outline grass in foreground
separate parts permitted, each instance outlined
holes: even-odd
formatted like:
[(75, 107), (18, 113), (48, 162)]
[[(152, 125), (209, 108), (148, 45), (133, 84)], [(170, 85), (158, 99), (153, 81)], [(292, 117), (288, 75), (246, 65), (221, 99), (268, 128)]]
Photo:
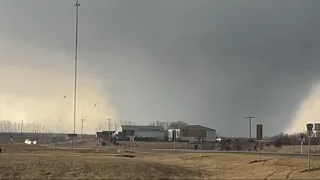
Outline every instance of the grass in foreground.
[(179, 179), (185, 179), (191, 177), (200, 177), (196, 171), (176, 165), (169, 165), (161, 163), (157, 163), (152, 161), (147, 161), (140, 158), (129, 158), (110, 156), (95, 156), (74, 154), (64, 155), (60, 153), (53, 154), (50, 156), (43, 154), (35, 156), (29, 156), (26, 154), (2, 155), (0, 163), (0, 178), (29, 179), (60, 179), (64, 178), (71, 179), (69, 178), (98, 179), (102, 178), (105, 179), (164, 179), (172, 178)]
[(65, 149), (53, 150), (45, 147), (12, 145), (5, 148), (13, 150), (0, 154), (0, 178), (13, 179), (72, 179), (76, 178), (85, 179), (197, 179), (201, 178), (214, 179), (227, 179), (231, 178), (242, 179), (317, 179), (320, 175), (320, 170), (316, 169), (320, 167), (320, 160), (312, 160), (312, 167), (315, 169), (311, 172), (301, 172), (306, 169), (307, 162), (307, 158), (298, 158), (262, 156), (262, 162), (253, 162), (257, 159), (257, 155), (221, 154), (205, 154), (200, 158), (200, 154), (188, 154), (187, 161), (184, 154), (174, 154), (143, 152), (134, 153), (132, 158), (126, 157), (121, 157), (113, 150), (105, 150), (85, 149), (72, 151)]

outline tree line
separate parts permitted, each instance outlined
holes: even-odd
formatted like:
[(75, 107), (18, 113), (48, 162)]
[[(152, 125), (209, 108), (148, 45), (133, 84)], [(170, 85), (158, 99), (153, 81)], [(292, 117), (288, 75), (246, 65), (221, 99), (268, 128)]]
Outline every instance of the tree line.
[(0, 123), (0, 132), (16, 132), (16, 133), (20, 132), (37, 133), (49, 133), (50, 131), (43, 126), (43, 125), (35, 123), (24, 123), (23, 121), (19, 122), (14, 122), (3, 120), (1, 120)]
[[(280, 133), (269, 138), (269, 139), (273, 140), (277, 141), (275, 140), (281, 141), (281, 144), (284, 145), (300, 145), (301, 141), (302, 138), (304, 140), (303, 143), (304, 145), (308, 144), (308, 137), (307, 132), (298, 133), (292, 134), (286, 134), (282, 132)], [(320, 143), (320, 138), (318, 137), (311, 137), (311, 141), (310, 139), (311, 145), (319, 145)]]
[(166, 121), (155, 121), (150, 123), (149, 122), (149, 126), (161, 126), (165, 129), (163, 130), (168, 130), (170, 128), (175, 128), (188, 125), (189, 124), (183, 121), (174, 121), (170, 122)]

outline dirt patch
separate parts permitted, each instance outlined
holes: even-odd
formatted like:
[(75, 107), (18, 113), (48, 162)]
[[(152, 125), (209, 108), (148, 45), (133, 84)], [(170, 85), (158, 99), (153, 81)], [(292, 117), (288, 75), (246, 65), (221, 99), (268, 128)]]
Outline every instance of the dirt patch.
[(249, 164), (256, 163), (265, 162), (273, 159), (271, 158), (269, 159), (255, 160), (249, 162)]
[(310, 168), (310, 170), (306, 169), (301, 170), (300, 172), (307, 173), (307, 172), (320, 171), (320, 168)]
[(127, 154), (123, 155), (115, 155), (115, 157), (123, 157), (134, 158), (136, 156), (132, 155), (128, 155)]

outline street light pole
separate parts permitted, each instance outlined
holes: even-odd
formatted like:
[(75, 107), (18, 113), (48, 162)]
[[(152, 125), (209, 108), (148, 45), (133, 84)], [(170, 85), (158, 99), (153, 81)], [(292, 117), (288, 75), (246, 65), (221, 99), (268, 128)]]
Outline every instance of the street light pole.
[[(78, 57), (78, 21), (79, 7), (80, 5), (79, 0), (77, 0), (75, 5), (74, 5), (76, 8), (76, 22), (75, 42), (75, 58), (74, 75), (74, 96), (73, 113), (73, 134), (75, 134), (76, 130), (75, 131), (76, 127), (76, 108), (77, 100), (76, 102), (77, 94), (77, 75)], [(72, 135), (72, 150), (74, 146), (74, 138)]]

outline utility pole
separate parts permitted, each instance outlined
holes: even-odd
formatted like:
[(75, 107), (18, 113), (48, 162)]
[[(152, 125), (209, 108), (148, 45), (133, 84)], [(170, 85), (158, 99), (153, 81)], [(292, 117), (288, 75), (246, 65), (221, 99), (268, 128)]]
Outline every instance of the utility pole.
[(83, 123), (85, 119), (82, 118), (81, 121), (81, 139), (83, 135)]
[[(74, 96), (73, 113), (73, 121), (74, 119), (73, 126), (73, 134), (77, 133), (76, 132), (75, 128), (76, 124), (76, 108), (77, 100), (76, 102), (77, 94), (77, 78), (78, 54), (78, 21), (79, 7), (80, 5), (79, 0), (77, 0), (75, 5), (74, 5), (76, 8), (76, 19), (75, 42), (75, 58), (74, 75)], [(74, 146), (74, 138), (72, 135), (72, 150)]]
[(253, 116), (247, 116), (244, 118), (249, 119), (249, 138), (251, 143), (252, 138), (251, 133), (252, 128), (251, 127), (252, 123), (252, 119), (256, 118)]

